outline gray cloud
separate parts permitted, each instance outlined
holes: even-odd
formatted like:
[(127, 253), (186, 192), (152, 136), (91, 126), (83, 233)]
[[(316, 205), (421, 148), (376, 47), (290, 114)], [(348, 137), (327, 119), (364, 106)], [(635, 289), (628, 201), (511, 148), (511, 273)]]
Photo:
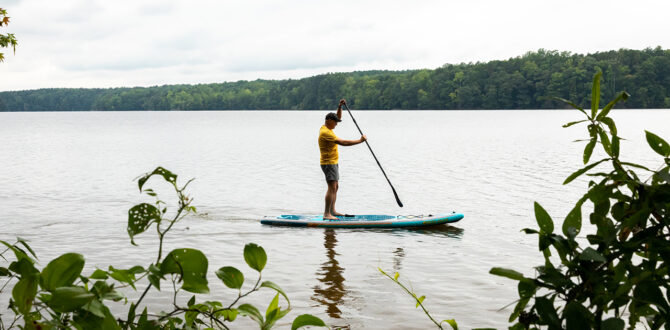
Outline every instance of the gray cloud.
[[(508, 58), (541, 48), (582, 53), (622, 48), (638, 49), (658, 45), (670, 49), (670, 41), (665, 34), (670, 28), (670, 21), (664, 17), (670, 8), (668, 1), (650, 0), (639, 6), (630, 6), (622, 0), (605, 1), (553, 0), (548, 1), (522, 0), (511, 3), (492, 0), (462, 1), (422, 0), (411, 1), (351, 0), (329, 1), (285, 0), (280, 2), (271, 0), (226, 1), (208, 0), (119, 0), (114, 2), (87, 0), (9, 0), (1, 4), (9, 10), (13, 22), (1, 32), (15, 33), (19, 41), (16, 56), (10, 55), (0, 66), (0, 90), (41, 87), (151, 85), (265, 78), (295, 78), (324, 72), (381, 69), (435, 68), (444, 64)], [(593, 19), (593, 13), (618, 20), (604, 29), (601, 21)], [(619, 9), (622, 5), (628, 8), (624, 14)]]

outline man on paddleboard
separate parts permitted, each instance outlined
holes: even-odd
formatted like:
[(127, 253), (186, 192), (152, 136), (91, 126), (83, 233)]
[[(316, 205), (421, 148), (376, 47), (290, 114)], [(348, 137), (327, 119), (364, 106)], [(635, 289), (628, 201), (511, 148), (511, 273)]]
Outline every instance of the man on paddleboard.
[(342, 106), (347, 102), (343, 99), (341, 99), (336, 113), (331, 112), (326, 115), (325, 123), (320, 129), (318, 140), (320, 151), (320, 162), (323, 173), (324, 172), (328, 188), (325, 197), (325, 208), (323, 216), (324, 219), (337, 220), (336, 216), (344, 215), (335, 211), (335, 203), (338, 189), (339, 173), (338, 160), (339, 156), (338, 151), (338, 145), (347, 146), (351, 146), (359, 144), (366, 140), (366, 136), (362, 135), (360, 139), (356, 140), (344, 140), (339, 138), (334, 134), (333, 130), (341, 120), (342, 114)]

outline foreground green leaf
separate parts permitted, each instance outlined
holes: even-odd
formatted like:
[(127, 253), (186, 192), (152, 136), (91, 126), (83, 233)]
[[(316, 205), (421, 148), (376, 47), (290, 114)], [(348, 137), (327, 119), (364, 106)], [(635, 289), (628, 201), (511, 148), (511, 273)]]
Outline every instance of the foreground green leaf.
[(237, 307), (237, 309), (240, 315), (249, 317), (255, 321), (262, 327), (264, 323), (264, 318), (257, 308), (254, 306), (250, 304), (243, 304)]
[(267, 261), (267, 256), (263, 248), (254, 243), (250, 243), (245, 245), (244, 252), (244, 257), (245, 261), (251, 268), (260, 272), (264, 269)]
[(670, 146), (665, 140), (658, 136), (648, 131), (645, 131), (646, 135), (646, 139), (651, 148), (657, 153), (662, 156), (666, 157), (670, 156)]
[(513, 270), (505, 268), (495, 267), (488, 272), (491, 274), (495, 275), (509, 278), (515, 280), (520, 280), (524, 279), (524, 278), (523, 274)]
[(160, 267), (162, 275), (171, 274), (176, 274), (180, 275), (183, 282), (182, 289), (194, 293), (209, 293), (208, 282), (206, 276), (208, 265), (208, 261), (205, 255), (200, 250), (188, 249), (176, 249), (171, 251), (165, 258)]
[(541, 233), (549, 234), (553, 233), (554, 225), (553, 221), (547, 212), (539, 203), (535, 202), (534, 205), (535, 216)]
[[(565, 236), (574, 238), (581, 230), (582, 224), (581, 203), (573, 208), (568, 214), (565, 219), (562, 227), (562, 231)], [(570, 231), (571, 227), (574, 231)]]
[(587, 261), (600, 262), (606, 262), (607, 260), (598, 252), (592, 248), (591, 247), (587, 247), (587, 248), (583, 250), (581, 254), (579, 255), (579, 259)]
[(168, 182), (176, 185), (177, 175), (162, 167), (157, 167), (154, 171), (145, 175), (141, 178), (138, 181), (139, 190), (142, 191), (142, 189), (144, 185), (147, 181), (150, 178), (155, 175), (160, 175)]
[(223, 267), (216, 271), (216, 275), (228, 288), (239, 289), (241, 288), (244, 282), (244, 275), (238, 269), (234, 267), (227, 266)]
[(83, 255), (76, 253), (68, 253), (60, 256), (50, 262), (42, 271), (40, 280), (40, 284), (43, 289), (51, 292), (58, 287), (67, 286), (71, 286), (81, 273), (85, 264), (85, 261)]
[(65, 313), (73, 311), (83, 306), (91, 301), (95, 298), (95, 295), (82, 287), (59, 287), (53, 291), (51, 300), (49, 301), (49, 305), (56, 311)]
[(448, 323), (452, 328), (454, 330), (458, 330), (458, 326), (456, 321), (454, 319), (450, 319), (446, 320), (446, 319), (441, 322), (441, 323), (444, 322)]
[(591, 164), (575, 172), (568, 177), (563, 183), (564, 185), (569, 183), (581, 175), (603, 162), (609, 160), (609, 158), (605, 158), (607, 159), (602, 159), (599, 161)]
[(295, 318), (290, 329), (295, 330), (305, 326), (309, 326), (326, 327), (326, 324), (319, 318), (309, 314), (302, 314)]
[(161, 211), (155, 206), (147, 203), (144, 203), (133, 206), (128, 212), (128, 220), (127, 231), (131, 239), (132, 245), (138, 245), (133, 241), (133, 237), (147, 230), (153, 222), (159, 223), (161, 219)]
[(593, 152), (595, 146), (597, 142), (597, 138), (596, 137), (592, 137), (585, 147), (583, 155), (583, 164), (587, 164)]

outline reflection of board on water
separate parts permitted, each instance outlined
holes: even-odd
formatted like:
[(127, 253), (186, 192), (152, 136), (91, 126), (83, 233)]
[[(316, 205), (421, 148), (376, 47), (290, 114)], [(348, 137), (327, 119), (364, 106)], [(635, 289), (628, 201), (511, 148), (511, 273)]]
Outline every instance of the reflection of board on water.
[(335, 249), (337, 242), (335, 231), (327, 228), (324, 232), (324, 246), (326, 249), (327, 262), (322, 263), (321, 267), (317, 273), (317, 278), (324, 286), (314, 286), (314, 294), (311, 299), (318, 302), (326, 307), (327, 314), (332, 318), (341, 318), (341, 311), (338, 306), (342, 304), (343, 299), (347, 292), (344, 286), (343, 268), (339, 264), (335, 256), (337, 255)]

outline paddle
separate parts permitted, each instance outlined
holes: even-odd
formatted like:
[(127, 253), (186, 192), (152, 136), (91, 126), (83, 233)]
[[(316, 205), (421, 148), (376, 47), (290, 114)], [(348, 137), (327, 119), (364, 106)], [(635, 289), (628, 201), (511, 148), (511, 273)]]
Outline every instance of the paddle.
[[(365, 142), (367, 146), (372, 154), (375, 160), (389, 184), (392, 190), (396, 200), (397, 204), (401, 207), (403, 207), (403, 205), (398, 196), (395, 189), (394, 188), (385, 172), (377, 158), (370, 146), (367, 140)], [(346, 103), (344, 103), (344, 105), (347, 111), (355, 124), (361, 135), (364, 135), (361, 130)]]

